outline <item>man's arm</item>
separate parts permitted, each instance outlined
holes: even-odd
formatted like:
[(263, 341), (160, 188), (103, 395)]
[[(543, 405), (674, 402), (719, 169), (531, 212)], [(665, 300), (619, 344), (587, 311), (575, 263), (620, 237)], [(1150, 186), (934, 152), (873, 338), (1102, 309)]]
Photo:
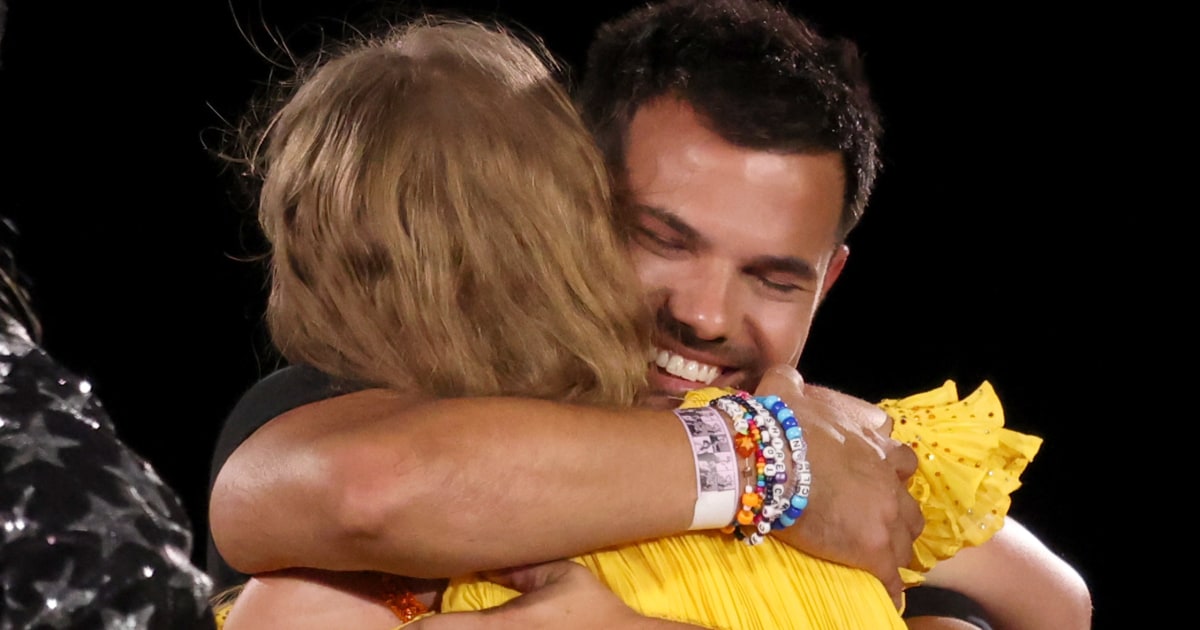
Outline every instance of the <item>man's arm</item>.
[(340, 570), (370, 569), (418, 577), (445, 577), (572, 556), (611, 544), (681, 532), (690, 524), (695, 497), (695, 473), (685, 432), (670, 412), (637, 410), (617, 411), (523, 399), (487, 398), (417, 401), (386, 390), (367, 390), (306, 405), (270, 421), (236, 449), (217, 476), (209, 509), (213, 537), (223, 556), (239, 571), (254, 573), (298, 566)]
[[(301, 566), (340, 570), (375, 570), (420, 577), (440, 577), (567, 557), (609, 546), (683, 531), (691, 520), (696, 493), (696, 477), (689, 441), (677, 418), (669, 411), (609, 410), (522, 399), (483, 398), (417, 402), (387, 391), (373, 389), (299, 407), (269, 422), (238, 447), (217, 475), (210, 506), (210, 523), (217, 546), (234, 567), (249, 573)], [(898, 583), (894, 568), (907, 562), (920, 521), (919, 509), (903, 487), (914, 463), (889, 457), (887, 448), (903, 449), (842, 416), (834, 407), (802, 399), (798, 382), (775, 374), (762, 383), (791, 402), (809, 435), (809, 455), (815, 474), (809, 511), (780, 539), (816, 555), (859, 566)]]

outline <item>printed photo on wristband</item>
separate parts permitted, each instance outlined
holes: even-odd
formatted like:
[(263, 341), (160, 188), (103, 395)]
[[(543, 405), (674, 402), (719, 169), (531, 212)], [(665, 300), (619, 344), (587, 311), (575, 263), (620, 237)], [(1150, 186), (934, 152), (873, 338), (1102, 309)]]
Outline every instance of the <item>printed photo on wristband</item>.
[(697, 496), (690, 530), (716, 529), (726, 526), (731, 519), (730, 512), (736, 505), (737, 497), (738, 473), (733, 441), (725, 421), (718, 410), (710, 407), (698, 407), (673, 410), (687, 431), (691, 443), (697, 481)]

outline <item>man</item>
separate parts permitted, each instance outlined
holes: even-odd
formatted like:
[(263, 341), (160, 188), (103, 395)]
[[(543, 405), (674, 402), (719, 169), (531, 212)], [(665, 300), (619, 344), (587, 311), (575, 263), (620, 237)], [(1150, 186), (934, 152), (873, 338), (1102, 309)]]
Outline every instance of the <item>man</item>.
[[(581, 102), (618, 182), (631, 254), (658, 323), (650, 378), (657, 406), (672, 408), (681, 393), (708, 383), (785, 395), (805, 428), (814, 478), (810, 507), (794, 527), (772, 535), (814, 555), (870, 570), (897, 596), (901, 586), (895, 567), (906, 565), (923, 522), (903, 483), (915, 470), (911, 451), (889, 439), (882, 418), (847, 396), (794, 383), (768, 369), (797, 364), (817, 306), (839, 276), (849, 255), (843, 241), (865, 209), (877, 168), (877, 119), (851, 45), (820, 39), (802, 23), (767, 4), (673, 2), (649, 8), (602, 28), (590, 53)], [(211, 520), (213, 537), (229, 564), (248, 573), (303, 566), (337, 570), (371, 569), (415, 577), (440, 577), (547, 560), (688, 529), (697, 492), (690, 445), (671, 412), (640, 418), (634, 432), (610, 412), (511, 399), (447, 400), (413, 409), (397, 407), (387, 395), (371, 390), (339, 394), (337, 386), (308, 370), (292, 368), (268, 377), (243, 399), (227, 424), (214, 463)], [(220, 571), (214, 548), (209, 558), (219, 581), (238, 578)]]

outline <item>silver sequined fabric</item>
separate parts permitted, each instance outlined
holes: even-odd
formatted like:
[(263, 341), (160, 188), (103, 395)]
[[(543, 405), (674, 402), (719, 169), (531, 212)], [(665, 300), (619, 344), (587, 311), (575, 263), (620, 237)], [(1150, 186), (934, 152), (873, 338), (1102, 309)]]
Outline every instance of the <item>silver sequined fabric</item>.
[(215, 626), (208, 602), (211, 580), (189, 561), (193, 539), (187, 517), (177, 495), (160, 479), (151, 466), (122, 442), (88, 382), (68, 372), (30, 340), (22, 326), (0, 314), (0, 630), (52, 629), (211, 629)]

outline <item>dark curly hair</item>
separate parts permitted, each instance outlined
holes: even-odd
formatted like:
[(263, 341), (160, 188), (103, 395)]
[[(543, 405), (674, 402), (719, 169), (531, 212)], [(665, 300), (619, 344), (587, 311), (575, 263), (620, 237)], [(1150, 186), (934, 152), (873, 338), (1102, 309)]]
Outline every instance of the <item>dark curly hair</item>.
[(586, 70), (578, 90), (579, 105), (617, 178), (624, 172), (625, 134), (638, 107), (667, 94), (684, 100), (706, 120), (712, 130), (731, 143), (752, 149), (793, 153), (840, 152), (844, 159), (846, 178), (845, 203), (840, 225), (842, 238), (857, 224), (867, 203), (879, 166), (877, 142), (881, 132), (878, 110), (869, 93), (856, 45), (848, 40), (823, 38), (806, 22), (770, 0), (671, 0), (646, 6), (600, 27), (588, 52)]

